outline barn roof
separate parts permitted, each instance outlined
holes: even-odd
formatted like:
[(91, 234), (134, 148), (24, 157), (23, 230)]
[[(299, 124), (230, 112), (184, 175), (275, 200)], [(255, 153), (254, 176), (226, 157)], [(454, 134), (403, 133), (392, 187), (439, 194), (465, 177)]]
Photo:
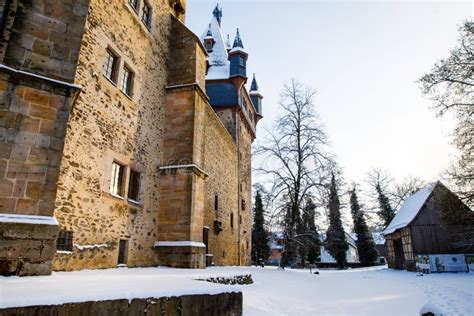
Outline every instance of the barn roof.
[(436, 186), (439, 182), (434, 182), (429, 184), (425, 187), (412, 195), (407, 199), (405, 201), (398, 211), (395, 216), (390, 223), (383, 233), (385, 235), (393, 233), (397, 230), (405, 227), (411, 223), (425, 204), (428, 199)]

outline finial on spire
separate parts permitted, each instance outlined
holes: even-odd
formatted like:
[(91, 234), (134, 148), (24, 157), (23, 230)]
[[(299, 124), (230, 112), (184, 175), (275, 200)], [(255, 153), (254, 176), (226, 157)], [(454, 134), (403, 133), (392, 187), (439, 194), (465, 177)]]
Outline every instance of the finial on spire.
[(258, 85), (256, 80), (255, 73), (253, 75), (253, 79), (251, 85), (250, 91), (259, 91)]
[(226, 48), (229, 50), (232, 48), (230, 42), (230, 36), (231, 35), (227, 34), (226, 44)]
[(244, 48), (240, 35), (239, 30), (239, 28), (237, 28), (237, 31), (235, 39), (233, 44), (233, 48), (240, 47), (240, 48)]
[(208, 29), (206, 36), (207, 37), (212, 37), (211, 24), (209, 24)]
[(218, 3), (217, 2), (215, 9), (213, 11), (213, 15), (217, 20), (219, 24), (219, 26), (221, 26), (222, 14), (222, 8), (220, 8)]

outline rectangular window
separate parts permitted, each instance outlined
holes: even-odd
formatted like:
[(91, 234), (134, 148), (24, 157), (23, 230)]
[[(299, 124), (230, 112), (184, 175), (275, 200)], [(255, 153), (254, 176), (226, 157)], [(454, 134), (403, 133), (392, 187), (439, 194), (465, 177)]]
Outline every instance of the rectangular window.
[(120, 85), (120, 89), (126, 94), (129, 96), (131, 96), (132, 92), (132, 88), (133, 72), (126, 66), (124, 66), (123, 69), (122, 80)]
[(119, 265), (123, 265), (126, 264), (127, 246), (127, 240), (120, 240), (119, 243), (118, 263)]
[(59, 233), (57, 240), (57, 250), (60, 251), (72, 251), (73, 249), (73, 232), (71, 231), (61, 230)]
[(214, 207), (215, 211), (218, 211), (218, 196), (219, 195), (215, 194)]
[(148, 3), (144, 2), (142, 10), (142, 21), (148, 29), (150, 27), (151, 17), (151, 8)]
[(128, 0), (128, 1), (130, 5), (133, 9), (138, 10), (138, 4), (139, 4), (138, 0)]
[(230, 215), (230, 226), (233, 230), (234, 226), (234, 217), (232, 212)]
[(110, 188), (110, 194), (118, 196), (122, 196), (123, 192), (122, 191), (122, 184), (123, 180), (124, 166), (121, 165), (113, 161), (112, 166), (112, 170)]
[(128, 195), (128, 199), (138, 202), (139, 200), (140, 180), (140, 173), (132, 170), (130, 172), (130, 177)]
[(107, 49), (106, 52), (103, 67), (103, 75), (107, 78), (113, 82), (116, 82), (116, 67), (118, 59), (118, 57), (109, 49)]

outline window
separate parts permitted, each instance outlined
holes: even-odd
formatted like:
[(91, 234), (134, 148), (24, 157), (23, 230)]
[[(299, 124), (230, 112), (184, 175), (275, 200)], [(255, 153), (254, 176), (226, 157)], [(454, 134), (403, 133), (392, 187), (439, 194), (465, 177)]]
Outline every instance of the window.
[(122, 82), (121, 80), (120, 88), (123, 92), (129, 96), (131, 96), (132, 92), (132, 88), (133, 72), (126, 66), (124, 66), (123, 69)]
[(140, 180), (140, 173), (132, 170), (130, 172), (129, 188), (128, 193), (128, 199), (135, 201), (139, 201)]
[(148, 3), (144, 2), (142, 10), (142, 21), (148, 28), (150, 27), (151, 17), (151, 8)]
[(121, 165), (113, 161), (112, 166), (112, 170), (110, 188), (110, 193), (113, 195), (118, 196), (122, 196), (122, 183), (124, 170), (124, 166)]
[(137, 0), (128, 0), (128, 2), (133, 9), (138, 10), (139, 1)]
[(218, 211), (218, 194), (215, 194), (214, 205), (215, 212), (216, 211)]
[(118, 265), (122, 265), (126, 264), (127, 243), (127, 240), (120, 240), (119, 243), (118, 263)]
[(117, 81), (116, 80), (116, 67), (118, 59), (118, 57), (109, 49), (107, 49), (104, 61), (103, 68), (103, 75), (107, 78), (113, 82)]
[(246, 62), (244, 58), (239, 58), (239, 65), (242, 67), (246, 67)]
[(234, 226), (234, 217), (232, 212), (230, 215), (230, 226), (233, 230)]
[(60, 251), (72, 251), (73, 249), (73, 232), (71, 231), (61, 230), (59, 233), (57, 240), (57, 250)]

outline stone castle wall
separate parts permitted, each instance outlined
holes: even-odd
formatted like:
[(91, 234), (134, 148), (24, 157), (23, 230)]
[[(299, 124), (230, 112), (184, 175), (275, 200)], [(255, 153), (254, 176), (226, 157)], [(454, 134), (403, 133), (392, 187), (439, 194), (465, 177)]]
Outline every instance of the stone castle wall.
[[(217, 265), (238, 265), (238, 217), (237, 212), (238, 206), (237, 189), (238, 191), (237, 174), (237, 148), (232, 138), (217, 116), (212, 108), (206, 104), (203, 108), (205, 135), (203, 150), (204, 160), (204, 169), (209, 175), (205, 183), (204, 225), (209, 227), (209, 248), (208, 252), (213, 255), (213, 262)], [(217, 235), (214, 226), (214, 220), (221, 221), (223, 230)], [(218, 200), (218, 208), (216, 212), (215, 208), (215, 198), (217, 194)], [(230, 218), (233, 214), (233, 228), (231, 227)]]
[[(112, 267), (117, 264), (119, 239), (128, 242), (127, 266), (147, 266), (156, 264), (156, 254), (153, 247), (157, 237), (156, 226), (159, 196), (157, 190), (158, 176), (157, 172), (160, 162), (162, 147), (165, 89), (167, 73), (168, 43), (172, 9), (166, 1), (147, 1), (154, 8), (150, 31), (144, 26), (137, 13), (128, 5), (128, 1), (91, 0), (90, 6), (77, 68), (76, 83), (81, 85), (83, 89), (71, 114), (62, 165), (55, 214), (62, 229), (73, 231), (75, 247), (71, 253), (58, 253), (54, 262), (54, 270)], [(106, 48), (113, 50), (120, 58), (120, 70), (125, 63), (134, 73), (133, 95), (127, 96), (117, 86), (102, 75), (102, 69)], [(112, 196), (109, 192), (112, 161), (120, 162), (126, 169), (122, 198)], [(141, 194), (139, 203), (127, 202), (128, 174), (132, 168), (141, 173)]]

